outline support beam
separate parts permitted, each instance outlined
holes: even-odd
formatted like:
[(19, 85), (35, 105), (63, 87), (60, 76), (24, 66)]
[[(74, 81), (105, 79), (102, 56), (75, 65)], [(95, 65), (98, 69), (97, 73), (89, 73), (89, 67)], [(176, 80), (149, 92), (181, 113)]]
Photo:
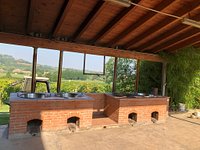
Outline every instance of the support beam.
[(162, 91), (162, 96), (165, 96), (166, 94), (166, 75), (167, 63), (165, 62), (163, 63), (162, 64), (162, 83), (161, 87)]
[(32, 75), (31, 88), (31, 92), (34, 93), (35, 92), (36, 84), (36, 72), (37, 58), (37, 49), (38, 48), (34, 47), (33, 55), (33, 59), (32, 63), (33, 61), (32, 68)]
[(55, 36), (57, 35), (61, 28), (66, 16), (67, 16), (68, 13), (70, 8), (71, 8), (73, 1), (74, 0), (65, 0), (65, 1), (58, 17), (56, 20), (56, 22), (53, 29), (52, 34), (52, 36), (56, 37)]
[(117, 73), (117, 67), (118, 59), (119, 58), (115, 57), (114, 62), (114, 66), (113, 75), (113, 79), (112, 92), (114, 93), (116, 91), (116, 87)]
[[(170, 17), (165, 17), (165, 18), (161, 20), (155, 25), (144, 31), (144, 32), (130, 40), (126, 43), (124, 44), (125, 48), (129, 49), (133, 44), (138, 42), (142, 40), (144, 40), (145, 37), (147, 37), (152, 34), (156, 32), (164, 27), (169, 24), (175, 21), (177, 21), (177, 19)], [(200, 1), (193, 0), (193, 3), (192, 0), (189, 4), (189, 6), (184, 8), (182, 7), (174, 13), (178, 16), (183, 16), (196, 8), (199, 7), (200, 3)]]
[(84, 53), (100, 55), (107, 56), (117, 57), (128, 58), (145, 60), (157, 62), (161, 62), (165, 61), (163, 58), (158, 55), (146, 53), (136, 52), (125, 50), (116, 49), (104, 47), (100, 47), (82, 44), (67, 42), (59, 41), (55, 41), (47, 39), (39, 38), (28, 36), (20, 35), (16, 34), (6, 33), (0, 32), (0, 43), (14, 44), (27, 46), (44, 48), (55, 49), (59, 50), (62, 49), (63, 51), (67, 51)]
[(62, 72), (63, 60), (63, 51), (60, 51), (59, 60), (58, 72), (57, 85), (57, 93), (60, 93), (61, 85)]
[(139, 74), (140, 70), (140, 60), (137, 60), (136, 73), (135, 87), (135, 91), (138, 92), (139, 83), (140, 73)]
[[(125, 8), (116, 15), (103, 29), (93, 38), (92, 42), (94, 42), (94, 43), (98, 41), (99, 40), (100, 40), (105, 36), (115, 27), (120, 23), (123, 19), (124, 18), (129, 15), (130, 12), (134, 10), (133, 9), (136, 7), (133, 5), (129, 6), (131, 7)], [(141, 0), (136, 0), (133, 2), (137, 3)]]
[(104, 8), (106, 4), (103, 0), (98, 1), (97, 3), (92, 10), (88, 15), (81, 25), (79, 27), (72, 37), (71, 38), (72, 41), (75, 40), (84, 33), (89, 26), (95, 19), (100, 13)]
[[(112, 39), (108, 44), (111, 46), (115, 45), (118, 41), (124, 38), (129, 35), (133, 32), (138, 28), (148, 21), (150, 19), (156, 15), (156, 13), (154, 12), (148, 11), (145, 15), (136, 22), (134, 22), (119, 34), (115, 37), (117, 38)], [(158, 10), (159, 11), (163, 9), (169, 5), (173, 3), (172, 2), (175, 0), (166, 0), (168, 1), (163, 1), (163, 2), (158, 4), (154, 9)]]
[(186, 28), (185, 30), (179, 32), (181, 33), (177, 34), (175, 35), (177, 36), (174, 36), (168, 40), (164, 42), (159, 45), (154, 49), (150, 52), (159, 52), (165, 49), (168, 49), (169, 47), (173, 47), (173, 45), (175, 45), (181, 41), (194, 36), (195, 35), (199, 34), (199, 30), (198, 28), (188, 27), (190, 28)]
[(33, 18), (34, 16), (34, 11), (36, 3), (36, 0), (29, 0), (28, 5), (28, 10), (26, 22), (26, 34), (29, 34), (31, 31)]

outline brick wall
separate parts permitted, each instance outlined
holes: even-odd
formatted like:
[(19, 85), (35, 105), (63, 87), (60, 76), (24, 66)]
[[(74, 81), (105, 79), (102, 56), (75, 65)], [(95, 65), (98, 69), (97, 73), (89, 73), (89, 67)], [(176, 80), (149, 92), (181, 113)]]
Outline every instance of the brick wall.
[(105, 111), (106, 115), (110, 117), (112, 119), (120, 124), (128, 124), (128, 115), (131, 113), (136, 113), (137, 115), (137, 123), (151, 123), (151, 113), (154, 112), (158, 112), (159, 116), (158, 117), (158, 122), (165, 122), (168, 115), (168, 105), (169, 99), (168, 97), (154, 98), (138, 98), (126, 99), (117, 97), (109, 96), (111, 95), (106, 95), (106, 107)]
[(27, 100), (25, 101), (12, 101), (11, 104), (10, 112), (9, 135), (10, 135), (18, 133), (26, 133), (27, 131), (27, 122), (30, 120), (34, 119), (38, 119), (42, 120), (42, 131), (46, 131), (55, 130), (65, 129), (67, 126), (67, 119), (71, 117), (75, 116), (80, 118), (80, 128), (90, 127), (92, 124), (93, 102), (94, 101), (88, 100), (79, 100), (73, 101), (65, 100), (67, 101), (59, 100), (45, 100), (37, 101), (31, 100)]
[(120, 101), (112, 96), (108, 95), (106, 95), (105, 98), (105, 108), (104, 113), (111, 119), (117, 122), (118, 122), (119, 114), (119, 105), (120, 107), (119, 103)]
[(93, 108), (95, 112), (99, 112), (104, 110), (105, 106), (105, 94), (101, 93), (88, 93), (87, 96), (92, 97), (94, 99), (94, 103)]
[(67, 128), (67, 119), (71, 117), (76, 117), (80, 118), (79, 128), (87, 128), (92, 126), (92, 116), (93, 112), (97, 112), (102, 111), (111, 119), (115, 121), (119, 124), (128, 124), (128, 115), (131, 113), (137, 113), (137, 123), (151, 123), (151, 112), (158, 112), (158, 122), (165, 122), (168, 115), (168, 97), (152, 98), (130, 98), (116, 97), (106, 94), (86, 94), (91, 97), (95, 100), (77, 100), (73, 101), (69, 100), (27, 100), (11, 101), (10, 114), (9, 135), (12, 135), (20, 133), (27, 133), (27, 122), (34, 119), (38, 119), (42, 120), (42, 131), (52, 131), (59, 130)]

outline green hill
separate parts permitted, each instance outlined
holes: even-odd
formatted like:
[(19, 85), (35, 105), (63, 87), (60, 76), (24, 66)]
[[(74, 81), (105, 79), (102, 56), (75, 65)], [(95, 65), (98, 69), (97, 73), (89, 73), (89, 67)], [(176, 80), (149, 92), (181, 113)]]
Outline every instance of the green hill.
[[(26, 75), (31, 75), (32, 65), (32, 63), (24, 60), (22, 59), (15, 59), (13, 56), (5, 55), (0, 54), (0, 75), (3, 76), (9, 76), (14, 77), (21, 78)], [(83, 71), (81, 70), (65, 68), (63, 68), (62, 78), (66, 80), (80, 80), (95, 79), (100, 77), (94, 76), (83, 75)], [(42, 65), (38, 64), (36, 74), (37, 72), (37, 76), (41, 76), (50, 78), (51, 81), (56, 81), (57, 79), (58, 68), (46, 65)]]

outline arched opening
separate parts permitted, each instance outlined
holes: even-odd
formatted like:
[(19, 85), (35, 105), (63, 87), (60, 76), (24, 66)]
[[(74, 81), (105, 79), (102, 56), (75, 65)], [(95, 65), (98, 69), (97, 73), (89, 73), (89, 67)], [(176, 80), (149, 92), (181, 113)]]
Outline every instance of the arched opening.
[(29, 132), (32, 136), (36, 136), (37, 135), (41, 132), (42, 126), (42, 120), (38, 119), (34, 119), (27, 122), (27, 132)]
[(73, 117), (71, 117), (67, 119), (67, 121), (68, 127), (70, 131), (75, 132), (77, 128), (78, 127), (79, 127), (80, 122), (80, 118), (75, 116)]
[(131, 124), (133, 124), (137, 122), (137, 113), (130, 113), (128, 116), (128, 122)]
[(155, 123), (158, 121), (159, 114), (156, 110), (155, 112), (152, 112), (151, 115), (151, 120), (154, 124)]

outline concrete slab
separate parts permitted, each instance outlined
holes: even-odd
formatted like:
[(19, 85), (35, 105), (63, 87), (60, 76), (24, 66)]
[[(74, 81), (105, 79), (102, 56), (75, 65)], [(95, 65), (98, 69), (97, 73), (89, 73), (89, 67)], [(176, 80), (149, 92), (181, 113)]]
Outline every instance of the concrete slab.
[(166, 123), (162, 124), (154, 124), (142, 126), (137, 125), (132, 127), (109, 128), (97, 130), (93, 130), (71, 133), (63, 131), (54, 133), (47, 132), (43, 132), (40, 137), (34, 137), (23, 139), (8, 140), (4, 137), (0, 137), (0, 150), (63, 150), (124, 150), (200, 150), (200, 119), (195, 120), (187, 117), (187, 115), (183, 114), (174, 114), (173, 116), (168, 118)]

